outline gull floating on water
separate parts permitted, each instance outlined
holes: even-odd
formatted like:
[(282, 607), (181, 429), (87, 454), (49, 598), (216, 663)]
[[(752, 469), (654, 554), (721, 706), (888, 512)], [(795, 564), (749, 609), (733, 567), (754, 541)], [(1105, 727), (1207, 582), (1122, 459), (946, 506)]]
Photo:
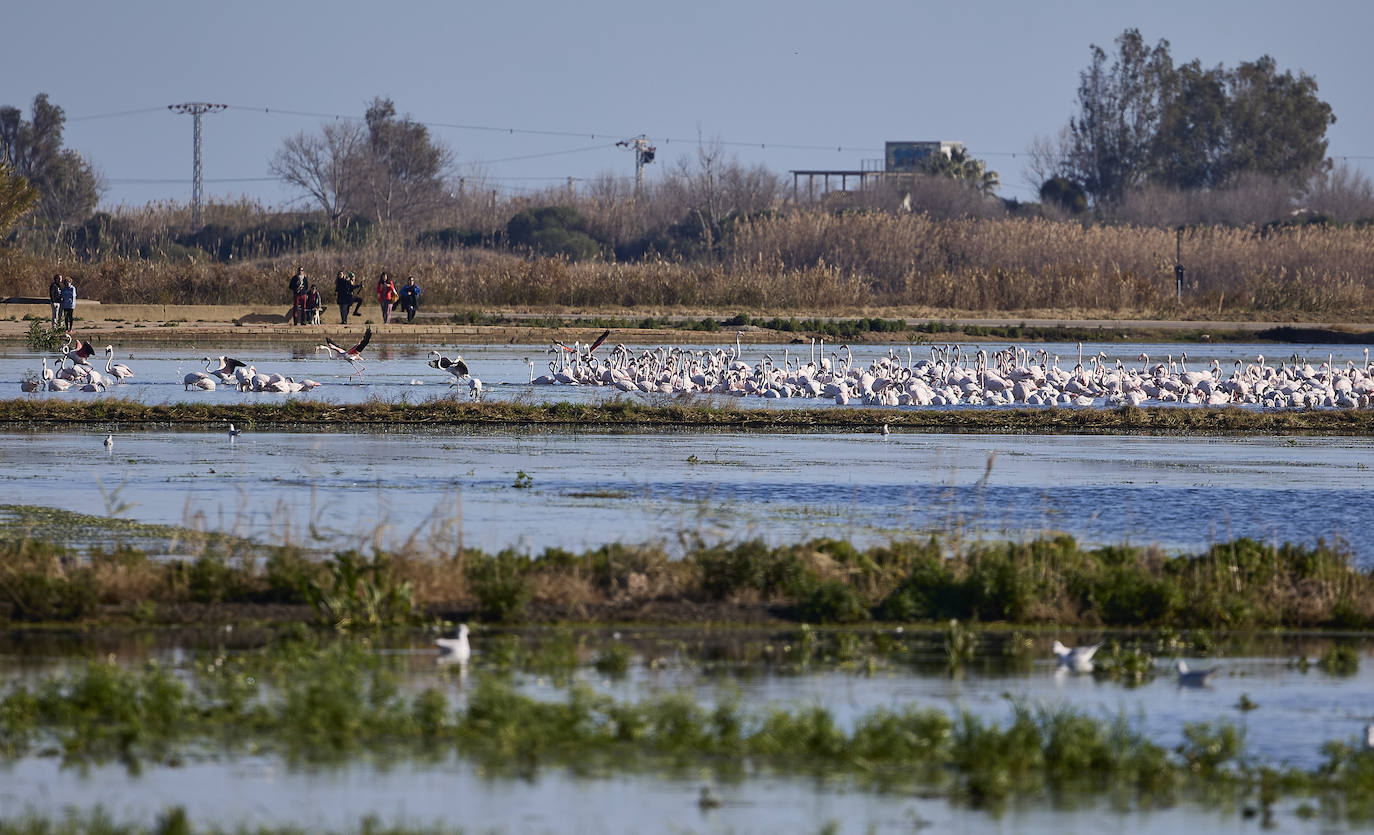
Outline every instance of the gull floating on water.
[(1190, 670), (1184, 660), (1180, 659), (1176, 663), (1176, 668), (1179, 687), (1203, 687), (1208, 685), (1208, 679), (1219, 670), (1219, 666), (1203, 670)]
[(1090, 672), (1094, 669), (1092, 659), (1096, 651), (1104, 644), (1100, 643), (1083, 647), (1067, 647), (1057, 640), (1053, 643), (1053, 651), (1060, 665), (1076, 672)]
[(469, 627), (465, 624), (458, 626), (456, 638), (437, 638), (436, 643), (440, 649), (441, 657), (446, 661), (454, 661), (460, 664), (465, 664), (470, 660), (471, 650), (469, 639)]

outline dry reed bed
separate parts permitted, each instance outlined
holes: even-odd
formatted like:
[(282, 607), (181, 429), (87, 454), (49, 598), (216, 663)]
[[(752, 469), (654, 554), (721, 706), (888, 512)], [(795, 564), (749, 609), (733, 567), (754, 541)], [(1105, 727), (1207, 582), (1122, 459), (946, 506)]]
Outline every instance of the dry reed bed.
[(937, 220), (921, 215), (795, 213), (742, 223), (725, 239), (717, 262), (576, 263), (487, 250), (443, 250), (384, 243), (234, 264), (109, 258), (92, 263), (10, 254), (0, 265), (12, 293), (41, 296), (53, 272), (73, 274), (84, 298), (131, 303), (256, 303), (285, 300), (285, 282), (297, 262), (325, 284), (326, 298), (332, 297), (332, 277), (339, 268), (356, 272), (367, 291), (384, 268), (399, 278), (412, 273), (421, 280), (428, 302), (447, 305), (690, 308), (770, 313), (788, 311), (824, 312), (902, 306), (968, 311), (1094, 310), (1147, 316), (1360, 315), (1374, 311), (1374, 228), (1303, 227), (1259, 231), (1214, 227), (1186, 230), (1181, 245), (1190, 283), (1182, 307), (1173, 302), (1174, 231), (1160, 228), (1076, 224), (1039, 219)]
[(1264, 411), (1237, 408), (1127, 407), (1116, 409), (995, 408), (951, 410), (912, 410), (849, 408), (784, 409), (743, 409), (730, 400), (722, 404), (699, 399), (664, 405), (621, 400), (600, 404), (473, 403), (454, 395), (416, 403), (375, 400), (359, 404), (343, 405), (302, 400), (237, 404), (207, 403), (149, 404), (127, 399), (13, 399), (0, 401), (0, 426), (167, 426), (202, 427), (231, 422), (252, 429), (314, 428), (539, 427), (591, 428), (610, 427), (760, 431), (847, 430), (872, 433), (887, 423), (894, 431), (1038, 433), (1290, 434), (1305, 433), (1356, 436), (1374, 435), (1374, 410)]

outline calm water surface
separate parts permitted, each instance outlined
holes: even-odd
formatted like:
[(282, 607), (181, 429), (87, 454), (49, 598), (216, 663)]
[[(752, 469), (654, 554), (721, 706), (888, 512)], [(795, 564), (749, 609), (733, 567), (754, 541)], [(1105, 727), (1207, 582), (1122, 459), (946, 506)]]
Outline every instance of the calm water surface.
[[(682, 534), (714, 541), (760, 538), (787, 543), (826, 535), (867, 544), (937, 532), (953, 535), (1027, 537), (1062, 530), (1090, 542), (1154, 544), (1173, 549), (1195, 549), (1241, 536), (1276, 542), (1346, 539), (1361, 564), (1374, 562), (1374, 542), (1364, 535), (1374, 463), (1374, 439), (1341, 437), (1260, 438), (902, 434), (763, 434), (554, 432), (246, 433), (232, 443), (223, 432), (116, 431), (113, 450), (103, 448), (104, 429), (0, 433), (0, 504), (45, 504), (99, 515), (116, 508), (124, 518), (230, 531), (273, 542), (287, 539), (330, 546), (401, 542), (412, 535), (487, 549), (589, 548), (612, 542), (679, 544)], [(513, 487), (522, 471), (530, 487)]]

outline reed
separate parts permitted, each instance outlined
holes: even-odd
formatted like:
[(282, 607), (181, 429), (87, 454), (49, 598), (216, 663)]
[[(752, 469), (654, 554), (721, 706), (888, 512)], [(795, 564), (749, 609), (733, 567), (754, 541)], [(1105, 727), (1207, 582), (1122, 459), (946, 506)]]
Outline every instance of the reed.
[[(1215, 545), (1200, 553), (1169, 555), (1152, 548), (1117, 546), (1085, 548), (1068, 535), (1007, 543), (943, 543), (933, 538), (861, 549), (833, 539), (772, 547), (757, 541), (691, 548), (675, 559), (660, 547), (609, 545), (577, 555), (555, 547), (538, 554), (488, 553), (413, 541), (402, 554), (345, 552), (310, 561), (291, 549), (238, 544), (233, 560), (214, 548), (172, 560), (152, 560), (134, 547), (87, 551), (19, 534), (0, 545), (0, 617), (19, 623), (93, 620), (137, 616), (150, 606), (170, 621), (190, 603), (213, 607), (286, 603), (278, 618), (313, 620), (340, 630), (374, 630), (411, 624), (435, 616), (514, 622), (560, 619), (589, 621), (652, 617), (690, 621), (757, 617), (815, 623), (894, 622), (951, 623), (945, 642), (948, 657), (964, 664), (974, 650), (967, 622), (1122, 627), (1369, 629), (1374, 626), (1374, 570), (1356, 567), (1340, 547), (1262, 544), (1246, 538)], [(1142, 658), (1111, 651), (1102, 660), (1125, 677), (1140, 677)], [(206, 617), (202, 608), (184, 611), (183, 618)]]
[(1016, 218), (946, 220), (920, 215), (799, 210), (735, 222), (716, 248), (694, 259), (570, 262), (494, 249), (425, 247), (382, 235), (267, 257), (240, 256), (225, 262), (183, 247), (154, 248), (146, 253), (114, 252), (86, 260), (70, 256), (8, 253), (1, 264), (15, 294), (40, 296), (54, 271), (73, 275), (83, 297), (111, 303), (287, 304), (286, 281), (299, 263), (331, 292), (330, 280), (339, 268), (356, 272), (366, 286), (382, 271), (419, 277), (427, 303), (481, 309), (496, 307), (737, 310), (771, 317), (783, 312), (844, 313), (873, 308), (1016, 313), (1048, 312), (1142, 318), (1359, 317), (1374, 313), (1374, 226), (1314, 226), (1265, 228), (1195, 227), (1183, 232), (1181, 248), (1188, 279), (1181, 304), (1174, 297), (1175, 234), (1171, 229)]

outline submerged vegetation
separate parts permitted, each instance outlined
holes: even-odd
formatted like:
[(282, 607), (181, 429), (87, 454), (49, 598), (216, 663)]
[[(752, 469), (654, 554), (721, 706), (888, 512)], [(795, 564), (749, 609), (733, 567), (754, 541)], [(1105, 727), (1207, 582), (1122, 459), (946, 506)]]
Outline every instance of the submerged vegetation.
[(1149, 433), (1220, 434), (1229, 433), (1374, 435), (1374, 409), (1270, 410), (1168, 406), (1108, 409), (991, 407), (975, 409), (817, 408), (793, 409), (740, 408), (734, 398), (701, 396), (663, 396), (650, 403), (627, 399), (595, 404), (555, 403), (477, 402), (451, 395), (417, 402), (373, 400), (350, 405), (294, 399), (275, 403), (188, 403), (154, 404), (116, 397), (85, 400), (19, 398), (0, 401), (0, 424), (59, 426), (173, 426), (195, 428), (232, 424), (250, 429), (372, 427), (394, 429), (447, 427), (694, 428), (761, 431), (847, 430), (878, 431), (885, 423), (894, 431), (956, 431), (1014, 433)]
[[(683, 621), (754, 619), (818, 623), (895, 622), (991, 622), (1122, 627), (1159, 626), (1239, 629), (1273, 627), (1364, 629), (1374, 627), (1374, 571), (1357, 568), (1340, 546), (1277, 546), (1240, 538), (1194, 554), (1168, 555), (1154, 548), (1130, 546), (1085, 547), (1064, 535), (1019, 542), (900, 541), (863, 550), (835, 539), (772, 547), (759, 541), (690, 547), (678, 558), (658, 546), (609, 545), (577, 554), (556, 547), (531, 555), (508, 549), (495, 554), (415, 543), (394, 553), (312, 555), (291, 545), (264, 546), (230, 538), (199, 541), (181, 558), (154, 558), (128, 543), (81, 549), (19, 534), (0, 544), (0, 617), (17, 622), (79, 621), (115, 617), (178, 621), (186, 604), (276, 605), (275, 618), (310, 620), (344, 631), (410, 624), (435, 616), (476, 617), (489, 621), (665, 619)], [(1113, 649), (1101, 658), (1120, 675), (1139, 678), (1141, 660)], [(956, 623), (950, 626), (951, 658), (967, 656), (970, 639)], [(1326, 660), (1333, 669), (1349, 668), (1348, 662)]]

